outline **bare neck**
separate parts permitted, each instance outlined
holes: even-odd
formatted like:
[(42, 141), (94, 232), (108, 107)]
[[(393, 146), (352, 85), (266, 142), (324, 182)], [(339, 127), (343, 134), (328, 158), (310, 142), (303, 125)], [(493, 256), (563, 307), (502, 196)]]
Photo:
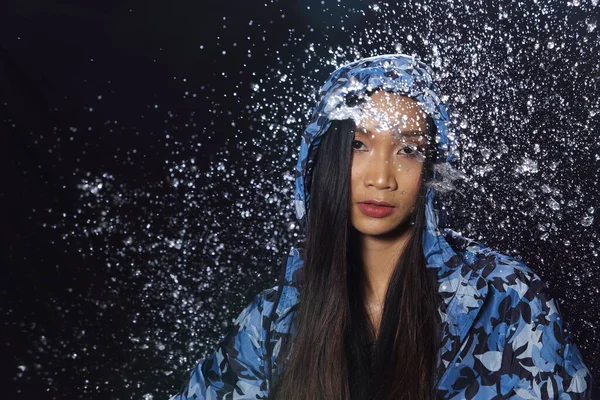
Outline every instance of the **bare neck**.
[(398, 259), (404, 250), (410, 236), (411, 230), (407, 228), (401, 235), (392, 237), (387, 237), (363, 235), (358, 236), (359, 245), (361, 250), (361, 258), (365, 279), (364, 286), (364, 301), (367, 306), (382, 308), (386, 293), (392, 273), (393, 273)]

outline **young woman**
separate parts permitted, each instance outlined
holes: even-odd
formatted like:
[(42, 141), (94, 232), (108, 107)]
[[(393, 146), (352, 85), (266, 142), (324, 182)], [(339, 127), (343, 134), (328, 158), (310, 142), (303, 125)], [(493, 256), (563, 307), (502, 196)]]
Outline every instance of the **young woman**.
[(573, 339), (564, 329), (558, 306), (540, 277), (520, 261), (494, 251), (447, 228), (441, 229), (437, 192), (452, 188), (454, 148), (447, 126), (449, 119), (427, 66), (411, 56), (398, 54), (362, 59), (337, 69), (321, 89), (320, 101), (303, 136), (296, 171), (295, 204), (297, 216), (306, 232), (305, 243), (285, 256), (279, 284), (258, 294), (250, 305), (244, 309), (216, 351), (194, 368), (180, 393), (171, 399), (435, 399), (591, 399), (598, 391)]

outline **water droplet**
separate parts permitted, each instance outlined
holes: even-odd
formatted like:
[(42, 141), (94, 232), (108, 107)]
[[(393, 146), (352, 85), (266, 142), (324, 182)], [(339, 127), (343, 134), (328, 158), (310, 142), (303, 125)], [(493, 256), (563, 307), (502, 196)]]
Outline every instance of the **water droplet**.
[(524, 158), (521, 164), (516, 167), (516, 172), (520, 174), (526, 174), (537, 173), (538, 171), (538, 166), (536, 161), (528, 158)]
[(548, 198), (547, 204), (550, 208), (554, 210), (558, 210), (560, 209), (560, 205), (555, 199), (551, 198), (549, 200)]
[(581, 220), (581, 225), (587, 227), (591, 226), (594, 220), (594, 217), (591, 215), (585, 215)]

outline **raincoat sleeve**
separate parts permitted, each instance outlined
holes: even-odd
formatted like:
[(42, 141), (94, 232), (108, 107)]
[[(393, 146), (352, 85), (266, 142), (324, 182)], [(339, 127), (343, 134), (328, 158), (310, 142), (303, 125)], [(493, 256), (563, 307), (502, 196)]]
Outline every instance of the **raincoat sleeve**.
[(588, 368), (584, 364), (581, 354), (571, 335), (565, 328), (564, 322), (557, 303), (546, 285), (536, 273), (527, 274), (527, 284), (522, 284), (522, 295), (510, 312), (510, 321), (507, 328), (502, 363), (500, 395), (510, 394), (510, 399), (599, 399), (600, 394)]
[(265, 333), (263, 326), (263, 317), (267, 317), (263, 311), (264, 301), (264, 294), (269, 288), (256, 296), (254, 300), (239, 314), (230, 330), (224, 337), (216, 349), (207, 357), (203, 359), (193, 368), (179, 393), (169, 400), (232, 399), (266, 399), (268, 395), (265, 371), (265, 349), (264, 345)]

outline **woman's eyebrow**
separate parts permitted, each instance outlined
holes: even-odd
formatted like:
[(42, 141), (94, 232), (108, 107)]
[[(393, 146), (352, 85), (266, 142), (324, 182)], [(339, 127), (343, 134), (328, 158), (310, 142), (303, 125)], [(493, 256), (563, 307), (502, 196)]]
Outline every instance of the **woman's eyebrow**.
[(403, 131), (396, 128), (391, 130), (392, 133), (404, 136), (421, 136), (426, 134), (426, 132), (419, 130), (409, 130)]
[[(390, 130), (392, 134), (404, 136), (422, 136), (426, 134), (426, 132), (419, 130), (409, 130), (403, 131), (397, 128), (394, 128)], [(357, 134), (365, 135), (371, 133), (372, 131), (364, 127), (357, 127), (357, 129), (355, 130)]]

